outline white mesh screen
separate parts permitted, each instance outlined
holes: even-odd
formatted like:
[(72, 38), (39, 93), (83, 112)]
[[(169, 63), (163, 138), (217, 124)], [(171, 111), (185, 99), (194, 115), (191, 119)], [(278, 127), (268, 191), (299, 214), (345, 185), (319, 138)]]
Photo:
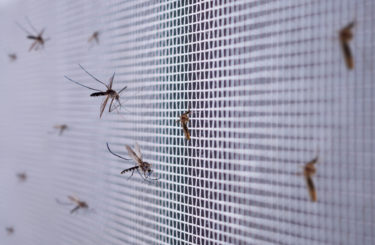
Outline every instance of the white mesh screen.
[[(0, 106), (0, 195), (0, 244), (112, 244), (375, 244), (374, 186), (374, 129), (373, 29), (375, 2), (367, 0), (339, 0), (147, 1), (47, 1), (4, 1), (0, 2), (1, 59), (0, 72), (1, 87)], [(80, 69), (78, 63), (106, 83), (115, 71), (114, 89), (129, 87), (122, 95), (124, 107), (120, 114), (104, 112), (103, 118), (99, 119), (100, 98), (89, 97), (90, 91), (66, 80), (64, 74), (91, 87), (104, 89)], [(145, 160), (151, 163), (155, 176), (162, 178), (156, 183), (148, 184), (136, 173), (128, 180), (129, 175), (120, 175), (121, 170), (135, 165), (112, 156), (106, 149), (107, 141), (113, 151), (128, 158), (124, 145), (139, 142)], [(13, 21), (27, 25), (24, 16), (28, 16), (38, 29), (46, 27), (45, 36), (51, 38), (41, 52), (28, 52), (30, 42)], [(338, 40), (338, 31), (354, 19), (356, 24), (351, 45), (355, 60), (355, 70), (347, 71)], [(315, 180), (318, 198), (317, 204), (310, 201), (303, 176), (299, 176), (305, 163), (320, 153)], [(69, 214), (71, 207), (56, 204), (56, 198), (66, 201), (67, 195), (76, 195), (89, 204), (90, 210)], [(177, 118), (191, 106), (192, 114), (188, 125), (192, 139), (187, 142)], [(100, 31), (100, 45), (89, 44), (87, 40), (94, 31)], [(70, 128), (60, 137), (52, 125), (66, 123)], [(26, 183), (19, 183), (15, 174), (24, 171), (29, 175)], [(18, 61), (11, 63), (6, 55), (17, 51)], [(14, 226), (15, 232), (10, 237), (5, 231), (6, 226)]]

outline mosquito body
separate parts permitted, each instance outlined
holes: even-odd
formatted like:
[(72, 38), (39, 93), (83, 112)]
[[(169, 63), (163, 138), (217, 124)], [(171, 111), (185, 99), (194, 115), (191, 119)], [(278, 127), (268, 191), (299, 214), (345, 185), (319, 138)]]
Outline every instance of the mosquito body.
[[(100, 118), (101, 118), (107, 104), (110, 99), (110, 103), (109, 108), (109, 112), (111, 112), (117, 108), (122, 106), (120, 102), (120, 94), (128, 87), (126, 86), (124, 87), (120, 90), (118, 92), (112, 89), (113, 82), (115, 74), (114, 72), (113, 74), (109, 81), (108, 85), (107, 85), (95, 77), (87, 71), (80, 65), (81, 69), (82, 69), (90, 76), (95, 80), (100, 83), (104, 85), (106, 87), (106, 91), (103, 91), (86, 86), (78, 82), (77, 82), (66, 76), (64, 77), (68, 80), (81, 86), (97, 92), (90, 94), (91, 97), (105, 96), (105, 98), (101, 106), (100, 111)], [(117, 106), (112, 107), (115, 100), (118, 104)]]
[(56, 125), (53, 127), (59, 131), (59, 135), (61, 136), (62, 135), (64, 131), (68, 129), (68, 126), (66, 124), (62, 124), (60, 125)]
[(12, 53), (8, 54), (9, 61), (12, 62), (16, 61), (17, 59), (17, 54), (15, 53)]
[(49, 38), (43, 38), (43, 33), (44, 35), (45, 28), (44, 28), (40, 31), (39, 31), (32, 25), (30, 20), (27, 17), (26, 20), (28, 23), (32, 30), (33, 31), (29, 31), (25, 28), (16, 22), (16, 23), (20, 29), (24, 31), (27, 35), (27, 39), (33, 40), (33, 42), (30, 47), (29, 50), (30, 51), (34, 50), (37, 51), (41, 48), (43, 48), (45, 43), (45, 42), (49, 40)]
[(95, 44), (99, 44), (99, 33), (100, 35), (99, 31), (95, 31), (90, 37), (88, 40), (89, 43), (92, 43), (94, 41), (97, 43)]
[(315, 164), (318, 163), (318, 156), (317, 156), (309, 162), (305, 164), (303, 174), (305, 178), (311, 201), (316, 202), (317, 200), (317, 196), (315, 187), (314, 183), (312, 179), (312, 176), (315, 175), (316, 171), (316, 169)]
[(187, 111), (181, 115), (180, 114), (180, 119), (178, 120), (181, 124), (185, 135), (185, 138), (188, 140), (190, 140), (190, 134), (188, 129), (187, 124), (189, 121), (189, 115), (191, 112), (190, 108), (189, 107), (188, 111)]
[(27, 177), (26, 173), (22, 172), (24, 173), (18, 173), (17, 176), (20, 182), (25, 182), (27, 178)]
[(72, 202), (70, 203), (66, 203), (62, 202), (57, 199), (56, 200), (59, 204), (66, 205), (71, 205), (75, 204), (76, 205), (70, 212), (71, 214), (75, 212), (80, 209), (88, 209), (88, 204), (86, 202), (79, 200), (79, 198), (72, 196), (68, 196), (68, 199)]
[(355, 22), (353, 21), (339, 31), (339, 38), (344, 57), (346, 64), (348, 69), (353, 69), (354, 67), (354, 60), (351, 49), (350, 50), (349, 42), (353, 39), (353, 35), (352, 30), (354, 28), (355, 24)]
[(8, 235), (12, 235), (14, 232), (14, 228), (12, 227), (6, 227), (6, 230)]
[[(135, 152), (130, 146), (126, 145), (125, 146), (128, 152), (128, 155), (138, 164), (135, 166), (124, 170), (120, 173), (123, 174), (131, 171), (132, 173), (130, 177), (132, 177), (134, 173), (134, 171), (137, 171), (142, 178), (147, 181), (152, 180), (157, 180), (160, 178), (152, 178), (150, 177), (152, 173), (151, 166), (151, 164), (147, 162), (143, 161), (143, 158), (138, 143), (135, 143)], [(113, 153), (109, 147), (108, 143), (107, 142), (107, 147), (110, 153), (124, 160), (130, 160), (123, 157), (117, 154)]]

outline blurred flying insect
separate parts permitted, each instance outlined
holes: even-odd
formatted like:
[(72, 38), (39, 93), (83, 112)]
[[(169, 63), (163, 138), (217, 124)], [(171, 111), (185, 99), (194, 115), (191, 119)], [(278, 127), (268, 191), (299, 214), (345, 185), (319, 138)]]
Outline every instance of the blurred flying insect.
[(60, 125), (56, 125), (53, 127), (59, 131), (59, 135), (61, 136), (62, 135), (64, 131), (68, 129), (68, 126), (66, 124), (62, 124)]
[(17, 176), (20, 182), (25, 182), (27, 178), (27, 174), (24, 172), (20, 173), (18, 173)]
[(317, 200), (317, 195), (313, 180), (312, 181), (312, 176), (315, 175), (316, 171), (316, 169), (315, 164), (318, 163), (318, 156), (316, 157), (307, 163), (305, 164), (303, 174), (305, 178), (311, 201), (316, 202)]
[[(27, 34), (27, 38), (33, 40), (33, 42), (30, 47), (29, 50), (30, 51), (34, 49), (36, 51), (40, 50), (38, 49), (44, 47), (45, 42), (49, 40), (49, 38), (43, 38), (43, 33), (44, 35), (45, 28), (44, 28), (40, 31), (39, 31), (32, 25), (30, 20), (26, 16), (26, 20), (31, 28), (32, 31), (31, 32), (18, 23), (16, 21), (17, 26)], [(33, 31), (34, 33), (34, 34), (32, 33)]]
[[(129, 178), (133, 176), (135, 169), (141, 177), (145, 180), (148, 181), (152, 180), (156, 181), (160, 179), (158, 178), (151, 178), (152, 171), (151, 168), (151, 164), (144, 161), (139, 147), (138, 143), (135, 143), (135, 152), (130, 146), (126, 145), (125, 146), (128, 152), (128, 154), (137, 164), (136, 166), (126, 169), (121, 172), (121, 174), (123, 174), (127, 172), (132, 172), (131, 176)], [(109, 145), (107, 142), (107, 148), (110, 153), (124, 160), (130, 160), (123, 157), (117, 154), (113, 153), (109, 147)], [(140, 171), (141, 169), (142, 173)]]
[(180, 119), (176, 121), (178, 122), (179, 121), (180, 122), (185, 135), (185, 138), (188, 140), (190, 140), (190, 134), (188, 129), (187, 124), (189, 121), (189, 115), (191, 112), (190, 108), (189, 107), (188, 111), (187, 111), (181, 115), (180, 114)]
[(348, 69), (353, 69), (354, 67), (354, 60), (351, 49), (349, 45), (349, 43), (353, 38), (353, 34), (352, 29), (354, 28), (355, 24), (355, 22), (353, 21), (339, 31), (339, 38), (342, 50), (346, 64)]
[(8, 235), (12, 235), (14, 232), (14, 228), (12, 227), (6, 227), (6, 231)]
[(71, 214), (75, 212), (80, 209), (87, 209), (89, 208), (87, 203), (83, 201), (79, 200), (79, 198), (71, 196), (68, 196), (68, 199), (72, 202), (68, 203), (62, 202), (57, 199), (56, 198), (57, 203), (61, 204), (62, 205), (76, 205), (70, 212)]
[[(103, 91), (86, 86), (78, 82), (77, 82), (66, 76), (63, 76), (68, 80), (81, 86), (97, 92), (90, 94), (91, 97), (104, 96), (106, 96), (103, 102), (102, 103), (100, 110), (100, 118), (101, 118), (106, 106), (109, 99), (111, 99), (110, 105), (109, 108), (109, 112), (111, 112), (122, 106), (120, 102), (120, 94), (128, 87), (126, 86), (122, 88), (122, 89), (117, 92), (116, 91), (112, 89), (113, 80), (114, 80), (115, 73), (113, 73), (113, 74), (109, 81), (109, 84), (107, 85), (95, 77), (87, 71), (80, 65), (81, 69), (83, 70), (96, 81), (102, 84), (106, 87), (106, 91)], [(118, 104), (118, 105), (112, 107), (115, 99)]]
[(16, 61), (17, 59), (17, 54), (15, 53), (12, 53), (8, 54), (9, 61), (12, 62)]
[(99, 46), (99, 33), (100, 35), (99, 31), (95, 31), (90, 37), (88, 40), (89, 43), (92, 43), (94, 40)]

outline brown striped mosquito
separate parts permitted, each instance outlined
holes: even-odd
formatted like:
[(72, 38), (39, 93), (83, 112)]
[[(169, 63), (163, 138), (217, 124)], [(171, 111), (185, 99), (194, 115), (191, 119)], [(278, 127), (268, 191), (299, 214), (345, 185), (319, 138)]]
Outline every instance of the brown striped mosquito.
[(30, 47), (29, 50), (30, 51), (34, 50), (37, 51), (41, 48), (43, 48), (45, 43), (46, 42), (50, 39), (48, 38), (43, 38), (43, 33), (44, 35), (45, 28), (44, 28), (40, 31), (37, 30), (32, 24), (28, 17), (26, 17), (26, 20), (28, 24), (31, 28), (31, 31), (29, 31), (21, 25), (20, 24), (16, 22), (17, 26), (23, 31), (27, 34), (27, 39), (33, 40), (33, 42)]
[(349, 45), (349, 43), (353, 38), (353, 34), (352, 29), (354, 28), (355, 24), (355, 22), (353, 21), (339, 31), (339, 38), (342, 50), (346, 64), (348, 69), (353, 69), (354, 67), (354, 60), (351, 49)]
[(97, 45), (98, 44), (99, 46), (99, 36), (100, 32), (99, 31), (95, 31), (90, 37), (88, 40), (89, 43), (93, 43), (93, 41), (95, 41)]
[[(135, 166), (124, 170), (120, 173), (123, 174), (131, 171), (132, 172), (129, 178), (133, 176), (134, 172), (137, 171), (138, 173), (144, 180), (149, 181), (151, 180), (156, 181), (160, 179), (159, 177), (155, 178), (151, 178), (151, 175), (153, 171), (151, 169), (151, 164), (147, 162), (143, 161), (142, 153), (141, 152), (138, 143), (135, 143), (135, 146), (134, 151), (129, 145), (125, 145), (126, 148), (128, 152), (128, 155), (138, 164)], [(124, 160), (131, 160), (126, 158), (125, 158), (113, 152), (110, 148), (108, 142), (107, 144), (107, 148), (109, 152), (115, 156), (120, 158)]]
[(189, 121), (189, 115), (191, 112), (190, 107), (186, 112), (181, 115), (180, 114), (180, 119), (176, 121), (179, 122), (180, 122), (185, 135), (185, 138), (188, 140), (192, 139), (190, 138), (190, 134), (188, 129), (187, 124)]
[(317, 196), (316, 189), (314, 183), (312, 179), (312, 176), (315, 175), (316, 171), (316, 167), (315, 164), (317, 164), (319, 159), (318, 160), (318, 156), (313, 159), (305, 164), (303, 172), (303, 176), (305, 177), (306, 182), (310, 197), (311, 201), (316, 202), (317, 200)]
[(72, 196), (68, 196), (70, 203), (61, 202), (60, 200), (56, 199), (56, 202), (62, 205), (76, 205), (70, 212), (71, 214), (79, 210), (80, 209), (88, 209), (89, 207), (87, 203), (83, 201), (82, 202), (79, 198)]
[(12, 227), (6, 227), (6, 231), (8, 235), (12, 235), (14, 232), (14, 228)]
[(68, 126), (65, 124), (61, 124), (59, 125), (55, 125), (54, 128), (59, 131), (59, 135), (61, 136), (62, 135), (64, 131), (68, 129)]
[(17, 178), (18, 178), (20, 182), (25, 182), (27, 178), (27, 174), (24, 172), (20, 173), (17, 174)]
[(15, 53), (12, 53), (8, 54), (9, 61), (11, 62), (15, 62), (17, 59), (17, 54)]
[[(90, 94), (91, 97), (105, 96), (105, 98), (103, 102), (102, 103), (100, 110), (100, 118), (101, 118), (109, 99), (111, 99), (109, 107), (109, 112), (111, 112), (117, 109), (122, 107), (122, 105), (120, 101), (120, 94), (128, 87), (126, 86), (124, 87), (120, 90), (118, 92), (112, 89), (113, 82), (115, 74), (114, 72), (113, 74), (109, 81), (108, 85), (107, 85), (98, 79), (86, 70), (80, 65), (79, 65), (82, 70), (83, 70), (91, 77), (96, 81), (100, 83), (106, 87), (106, 90), (104, 91), (89, 87), (73, 80), (65, 75), (65, 78), (72, 82), (81, 86), (97, 92)], [(114, 100), (115, 102), (116, 100), (117, 104), (115, 107), (113, 104)]]

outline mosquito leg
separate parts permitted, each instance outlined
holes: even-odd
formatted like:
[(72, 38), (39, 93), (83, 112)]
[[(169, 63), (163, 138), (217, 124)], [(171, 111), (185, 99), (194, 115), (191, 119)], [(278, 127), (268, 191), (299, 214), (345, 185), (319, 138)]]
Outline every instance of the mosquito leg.
[(129, 179), (133, 176), (135, 169), (133, 169), (132, 174), (127, 178)]
[(80, 207), (78, 204), (77, 206), (70, 211), (71, 214), (78, 210)]
[(37, 29), (33, 26), (29, 18), (26, 16), (25, 18), (28, 23), (30, 26), (35, 32), (36, 33), (38, 33)]

